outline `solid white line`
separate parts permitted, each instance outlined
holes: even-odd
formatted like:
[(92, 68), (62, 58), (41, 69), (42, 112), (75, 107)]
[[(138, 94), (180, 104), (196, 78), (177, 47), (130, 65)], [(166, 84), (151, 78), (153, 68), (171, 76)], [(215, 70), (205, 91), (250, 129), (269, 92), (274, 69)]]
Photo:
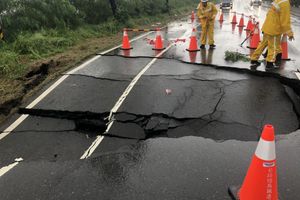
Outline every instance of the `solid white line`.
[(27, 115), (21, 115), (17, 120), (6, 129), (0, 134), (0, 140), (1, 140), (8, 135), (18, 126), (29, 116)]
[[(114, 123), (113, 114), (116, 113), (123, 103), (136, 84), (144, 73), (156, 62), (158, 58), (171, 48), (174, 44), (174, 43), (170, 45), (167, 48), (161, 52), (150, 62), (138, 73), (128, 86), (119, 99), (111, 110), (110, 112), (109, 119), (108, 117), (109, 122), (108, 126), (104, 134), (108, 133)], [(80, 159), (85, 159), (89, 158), (96, 149), (104, 139), (104, 136), (98, 136), (88, 149), (87, 149), (81, 157)]]
[(22, 158), (18, 158), (14, 160), (17, 161), (7, 166), (1, 168), (0, 171), (0, 177), (1, 177), (9, 171), (15, 167), (22, 161), (24, 160)]
[(295, 72), (296, 75), (299, 80), (300, 80), (300, 73), (299, 72)]
[[(70, 71), (65, 75), (64, 75), (51, 86), (38, 97), (31, 103), (25, 108), (29, 109), (33, 108), (35, 106), (41, 101), (58, 86), (67, 78), (70, 77), (68, 76), (75, 73), (79, 70), (85, 67), (89, 64), (101, 57), (101, 55), (98, 55), (90, 59), (74, 69), (73, 69)], [(21, 115), (17, 120), (1, 133), (0, 134), (0, 140), (1, 140), (8, 135), (24, 121), (29, 115)], [(144, 34), (143, 34), (129, 41), (131, 41), (132, 42), (137, 40), (153, 32), (149, 32)], [(99, 54), (105, 54), (118, 48), (122, 46), (120, 45), (115, 47), (114, 47)]]

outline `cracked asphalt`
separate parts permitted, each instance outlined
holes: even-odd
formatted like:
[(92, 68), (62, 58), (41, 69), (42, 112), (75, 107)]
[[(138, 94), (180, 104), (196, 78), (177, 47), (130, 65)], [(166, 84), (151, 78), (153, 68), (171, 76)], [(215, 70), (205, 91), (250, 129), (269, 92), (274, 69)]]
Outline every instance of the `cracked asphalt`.
[[(283, 64), (279, 70), (265, 72), (263, 64), (259, 69), (250, 69), (248, 62), (228, 63), (224, 61), (224, 51), (228, 49), (250, 54), (248, 50), (237, 45), (245, 38), (245, 33), (240, 34), (229, 24), (230, 12), (222, 26), (216, 21), (216, 39), (217, 49), (213, 51), (202, 51), (192, 55), (184, 51), (189, 42), (179, 42), (175, 44), (170, 41), (179, 38), (188, 39), (191, 33), (192, 24), (186, 20), (170, 23), (163, 31), (166, 46), (171, 45), (157, 60), (153, 58), (160, 53), (152, 50), (148, 40), (155, 38), (155, 33), (150, 33), (133, 42), (133, 50), (125, 52), (118, 49), (102, 53), (98, 57), (77, 70), (64, 74), (65, 79), (43, 98), (37, 98), (49, 89), (45, 89), (32, 100), (40, 99), (33, 107), (25, 105), (19, 109), (19, 113), (1, 126), (0, 143), (0, 170), (13, 163), (17, 157), (25, 159), (2, 176), (0, 172), (0, 200), (20, 199), (24, 200), (41, 199), (57, 200), (96, 199), (149, 199), (225, 200), (230, 198), (227, 192), (228, 186), (241, 184), (257, 144), (263, 125), (270, 123), (275, 126), (280, 199), (297, 200), (300, 195), (300, 162), (299, 158), (300, 148), (300, 82), (295, 74), (300, 62), (297, 60), (299, 40), (290, 44), (290, 56), (293, 60)], [(254, 14), (263, 21), (266, 7), (256, 8), (250, 7), (245, 1), (234, 0), (235, 11)], [(299, 33), (299, 17), (293, 16), (294, 32)], [(7, 129), (19, 116), (23, 119), (13, 130)], [(80, 159), (87, 150), (91, 153), (87, 159)], [(148, 70), (139, 75), (146, 66), (150, 66)], [(226, 39), (232, 42), (222, 45)], [(1, 139), (2, 134), (8, 135)]]

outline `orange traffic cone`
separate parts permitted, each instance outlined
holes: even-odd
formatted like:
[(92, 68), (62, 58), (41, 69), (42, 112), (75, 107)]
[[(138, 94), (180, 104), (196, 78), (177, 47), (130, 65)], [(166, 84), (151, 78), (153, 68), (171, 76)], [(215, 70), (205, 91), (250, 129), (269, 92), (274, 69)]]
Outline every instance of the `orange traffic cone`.
[(165, 49), (164, 46), (161, 34), (160, 28), (158, 28), (156, 29), (156, 33), (155, 48), (154, 46), (153, 50), (161, 50)]
[(234, 12), (234, 15), (231, 23), (233, 24), (237, 24), (237, 21), (236, 12)]
[(123, 40), (121, 49), (124, 50), (128, 50), (132, 49), (132, 46), (131, 48), (130, 43), (127, 31), (125, 28), (123, 31)]
[(236, 187), (229, 187), (229, 193), (233, 199), (240, 200), (278, 200), (277, 172), (276, 162), (275, 143), (275, 138), (274, 129), (272, 125), (266, 125), (263, 130), (262, 134), (251, 163), (246, 176), (242, 185), (240, 188)]
[(249, 16), (249, 18), (247, 26), (245, 30), (246, 31), (251, 31), (252, 25), (253, 27), (252, 20), (252, 16)]
[(193, 23), (195, 19), (195, 14), (193, 10), (192, 12), (191, 19)]
[(288, 57), (288, 45), (287, 36), (285, 33), (282, 37), (281, 43), (282, 53), (282, 60), (290, 60)]
[(239, 23), (238, 27), (244, 27), (244, 15), (243, 13)]
[(256, 49), (258, 47), (260, 40), (260, 34), (259, 23), (257, 23), (254, 27), (253, 35), (250, 38), (250, 46), (247, 47), (251, 49)]
[(199, 51), (201, 50), (198, 48), (198, 44), (196, 34), (196, 30), (197, 29), (193, 28), (191, 37), (190, 38), (190, 44), (188, 49), (185, 50), (192, 52)]
[(251, 23), (250, 31), (254, 31), (255, 26), (256, 22), (255, 18), (253, 18), (252, 25)]
[(219, 19), (219, 22), (223, 22), (224, 20), (223, 12), (222, 12)]

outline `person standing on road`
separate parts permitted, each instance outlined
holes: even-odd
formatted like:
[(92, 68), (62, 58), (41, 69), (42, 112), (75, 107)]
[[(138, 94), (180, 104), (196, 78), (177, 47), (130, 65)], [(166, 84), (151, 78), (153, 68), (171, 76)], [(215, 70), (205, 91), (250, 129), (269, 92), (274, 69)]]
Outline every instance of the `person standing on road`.
[(214, 43), (214, 24), (216, 16), (218, 12), (216, 6), (212, 3), (207, 0), (201, 0), (197, 8), (197, 14), (200, 20), (202, 29), (201, 36), (201, 44), (200, 48), (205, 50), (205, 46), (207, 42), (207, 37), (208, 39), (208, 45), (209, 43), (211, 49), (215, 48), (216, 46)]
[(262, 29), (263, 34), (263, 39), (258, 46), (258, 47), (251, 56), (251, 67), (256, 67), (260, 65), (260, 62), (257, 61), (267, 46), (268, 49), (266, 60), (267, 62), (266, 69), (270, 69), (274, 68), (274, 63), (276, 60), (276, 55), (280, 53), (281, 47), (280, 48), (281, 42), (281, 37), (284, 33), (288, 36), (290, 41), (294, 39), (294, 35), (291, 26), (290, 8), (290, 4), (289, 0), (274, 0), (271, 5), (271, 7), (268, 12), (264, 23)]

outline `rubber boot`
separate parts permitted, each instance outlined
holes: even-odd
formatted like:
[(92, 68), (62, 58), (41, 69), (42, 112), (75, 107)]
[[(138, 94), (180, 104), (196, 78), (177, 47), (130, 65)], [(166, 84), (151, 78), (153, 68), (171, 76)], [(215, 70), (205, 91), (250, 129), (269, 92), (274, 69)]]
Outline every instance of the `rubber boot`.
[(281, 64), (282, 58), (282, 53), (280, 53), (276, 55), (275, 65), (278, 66), (282, 65)]
[(210, 47), (210, 49), (215, 49), (216, 47), (216, 45), (215, 44), (211, 44)]
[(274, 68), (274, 63), (272, 62), (267, 62), (266, 67), (266, 69), (274, 69), (275, 67)]
[(251, 67), (257, 67), (261, 65), (261, 63), (259, 61), (255, 60), (251, 60), (250, 64), (251, 62)]

